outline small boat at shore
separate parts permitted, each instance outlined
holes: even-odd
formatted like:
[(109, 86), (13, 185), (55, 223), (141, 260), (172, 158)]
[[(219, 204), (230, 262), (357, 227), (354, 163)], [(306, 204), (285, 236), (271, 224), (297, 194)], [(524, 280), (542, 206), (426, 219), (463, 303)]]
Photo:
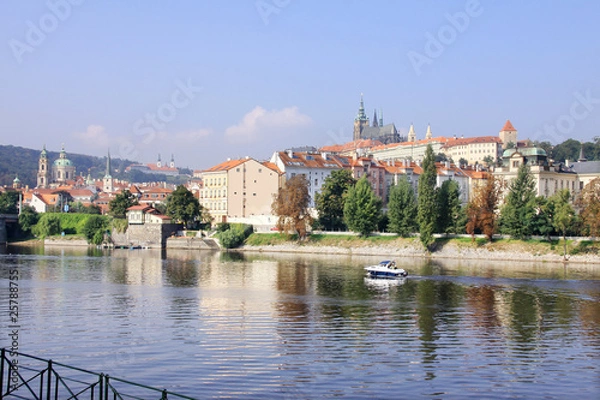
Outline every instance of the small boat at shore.
[(367, 272), (367, 276), (371, 278), (396, 279), (403, 278), (407, 276), (408, 274), (406, 270), (397, 267), (395, 261), (391, 260), (384, 260), (378, 264), (365, 267), (365, 269)]

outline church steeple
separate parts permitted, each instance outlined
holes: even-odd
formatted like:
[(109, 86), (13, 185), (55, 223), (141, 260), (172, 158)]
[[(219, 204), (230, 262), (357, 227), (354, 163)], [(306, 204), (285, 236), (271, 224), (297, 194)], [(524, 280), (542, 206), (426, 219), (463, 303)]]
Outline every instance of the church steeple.
[(363, 98), (363, 94), (361, 93), (360, 105), (357, 116), (355, 118), (354, 123), (353, 140), (361, 140), (361, 134), (364, 128), (369, 126), (369, 120), (365, 113), (364, 103)]
[(111, 175), (111, 163), (110, 152), (108, 149), (105, 175), (103, 179), (103, 191), (106, 193), (111, 193), (115, 190), (114, 189), (113, 179)]
[(407, 139), (408, 142), (415, 142), (416, 140), (416, 134), (414, 129), (414, 125), (411, 123), (408, 134)]
[(40, 154), (38, 166), (37, 181), (37, 188), (47, 188), (50, 183), (50, 172), (49, 165), (46, 148), (45, 143), (43, 149)]
[(368, 118), (365, 113), (364, 103), (363, 98), (363, 94), (361, 93), (360, 105), (359, 108), (357, 116), (355, 119), (355, 121), (366, 121), (368, 124)]
[(379, 126), (382, 127), (384, 126), (383, 119), (383, 113), (382, 109), (380, 109), (379, 120)]
[(111, 165), (110, 150), (108, 150), (107, 156), (106, 169), (105, 173), (105, 177), (110, 177), (111, 175), (110, 170), (111, 172)]
[(378, 111), (374, 110), (374, 114), (372, 122), (372, 126), (374, 127), (378, 127), (379, 125), (377, 116), (377, 112)]
[(425, 138), (427, 139), (431, 139), (432, 137), (432, 133), (431, 128), (429, 123), (427, 129), (427, 130)]

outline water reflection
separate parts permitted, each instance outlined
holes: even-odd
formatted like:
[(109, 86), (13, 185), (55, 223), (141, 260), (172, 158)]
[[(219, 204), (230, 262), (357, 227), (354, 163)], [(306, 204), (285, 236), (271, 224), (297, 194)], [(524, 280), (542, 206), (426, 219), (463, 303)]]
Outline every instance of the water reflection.
[[(598, 366), (591, 361), (600, 354), (600, 271), (597, 266), (583, 265), (524, 264), (454, 260), (434, 261), (410, 258), (397, 263), (411, 274), (403, 281), (380, 281), (365, 278), (363, 267), (378, 261), (371, 257), (314, 256), (224, 253), (188, 251), (45, 249), (28, 248), (18, 254), (12, 250), (0, 256), (0, 278), (7, 280), (9, 268), (18, 267), (23, 281), (24, 336), (32, 353), (60, 350), (79, 360), (90, 352), (90, 343), (102, 346), (94, 355), (124, 354), (120, 363), (110, 365), (116, 373), (132, 378), (125, 366), (132, 368), (146, 384), (168, 368), (174, 374), (168, 378), (174, 386), (201, 385), (210, 393), (240, 397), (260, 397), (283, 384), (296, 397), (318, 397), (344, 395), (351, 397), (389, 397), (403, 389), (409, 398), (446, 392), (450, 397), (470, 397), (461, 385), (496, 387), (499, 394), (509, 386), (513, 393), (525, 393), (519, 385), (527, 383), (535, 396), (541, 390), (556, 396), (568, 390), (597, 389)], [(563, 370), (576, 369), (583, 387), (570, 387)], [(56, 337), (47, 337), (43, 332), (60, 328)], [(0, 302), (7, 302), (7, 293), (0, 290)], [(425, 380), (428, 393), (423, 393)]]

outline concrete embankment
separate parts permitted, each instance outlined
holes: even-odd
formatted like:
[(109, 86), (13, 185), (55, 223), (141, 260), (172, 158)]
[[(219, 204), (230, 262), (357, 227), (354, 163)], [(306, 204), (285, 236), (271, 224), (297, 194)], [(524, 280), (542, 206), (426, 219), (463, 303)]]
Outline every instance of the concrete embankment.
[[(383, 258), (416, 257), (439, 259), (455, 259), (488, 260), (512, 262), (564, 262), (563, 256), (555, 253), (545, 253), (538, 251), (528, 251), (521, 245), (515, 244), (496, 248), (492, 246), (468, 247), (451, 244), (444, 245), (433, 252), (426, 252), (421, 245), (407, 245), (403, 247), (384, 244), (379, 244), (375, 246), (359, 246), (355, 247), (337, 246), (323, 246), (291, 243), (287, 244), (256, 246), (245, 245), (236, 250), (251, 252), (303, 253), (318, 254), (343, 255), (379, 256)], [(569, 263), (575, 263), (600, 264), (600, 256), (592, 254), (567, 256)]]

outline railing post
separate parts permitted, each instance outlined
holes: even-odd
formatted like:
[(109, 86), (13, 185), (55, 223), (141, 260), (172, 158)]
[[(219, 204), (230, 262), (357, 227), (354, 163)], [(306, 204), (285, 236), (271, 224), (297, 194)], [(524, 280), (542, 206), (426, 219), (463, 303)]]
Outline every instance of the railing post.
[(47, 385), (47, 393), (46, 398), (47, 400), (51, 400), (51, 391), (52, 371), (52, 359), (48, 360), (48, 365), (47, 372), (48, 370)]
[(167, 397), (168, 397), (167, 390), (165, 389), (163, 389), (162, 394), (161, 400), (168, 400)]
[(102, 372), (99, 376), (99, 400), (102, 400), (103, 398), (104, 377), (104, 375)]
[(4, 367), (5, 353), (5, 349), (3, 348), (1, 349), (0, 362), (0, 400), (3, 398), (3, 391), (4, 373)]
[(109, 378), (109, 374), (105, 375), (105, 381), (104, 396), (104, 400), (108, 400), (108, 394)]

